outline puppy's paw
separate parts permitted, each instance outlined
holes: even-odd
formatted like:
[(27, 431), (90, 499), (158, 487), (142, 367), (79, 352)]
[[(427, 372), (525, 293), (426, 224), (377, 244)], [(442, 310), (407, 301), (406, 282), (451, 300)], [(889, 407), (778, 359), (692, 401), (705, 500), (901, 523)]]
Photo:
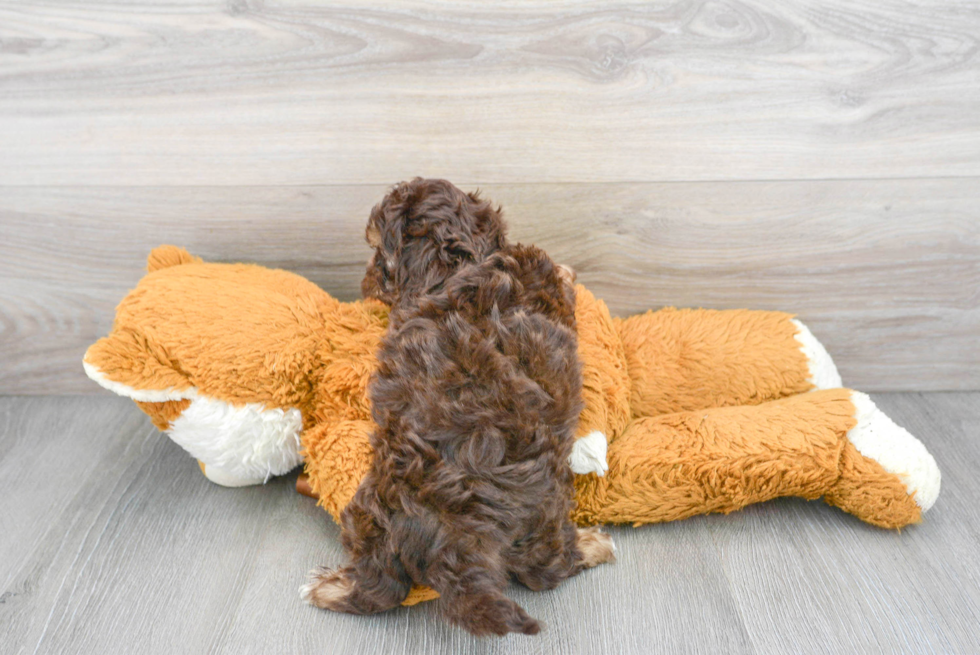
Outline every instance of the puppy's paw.
[(590, 568), (603, 563), (614, 561), (616, 548), (612, 538), (596, 526), (589, 528), (579, 528), (577, 532), (577, 545), (582, 557), (581, 562), (584, 568)]
[(346, 608), (346, 601), (353, 588), (353, 581), (341, 570), (332, 570), (325, 567), (321, 567), (310, 572), (308, 583), (300, 588), (300, 596), (306, 602), (319, 608), (343, 612)]

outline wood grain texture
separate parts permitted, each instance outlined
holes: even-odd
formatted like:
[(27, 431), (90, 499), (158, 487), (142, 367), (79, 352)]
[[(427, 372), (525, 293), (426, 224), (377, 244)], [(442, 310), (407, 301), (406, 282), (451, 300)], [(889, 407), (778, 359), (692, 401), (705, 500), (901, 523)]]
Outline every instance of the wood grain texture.
[(331, 7), (308, 1), (261, 2), (205, 0), (126, 3), (76, 1), (52, 3), (0, 2), (0, 185), (215, 185), (377, 183), (420, 174), (476, 183), (865, 178), (980, 175), (980, 47), (980, 8), (970, 0), (786, 2), (774, 0), (675, 0), (664, 2), (388, 2), (383, 9), (357, 2)]
[[(581, 279), (620, 316), (666, 305), (768, 309), (796, 312), (827, 345), (849, 386), (869, 390), (980, 389), (980, 186), (973, 180), (946, 180), (614, 184), (594, 185), (486, 185), (483, 192), (504, 206), (514, 238), (543, 246), (558, 260), (576, 267)], [(115, 305), (143, 274), (147, 251), (165, 242), (176, 243), (211, 261), (252, 261), (301, 273), (343, 300), (356, 299), (367, 253), (362, 230), (369, 208), (383, 196), (385, 186), (322, 187), (8, 188), (0, 203), (0, 393), (93, 393), (97, 388), (84, 377), (79, 363), (85, 348), (110, 329)]]
[(514, 586), (509, 593), (549, 626), (540, 637), (477, 640), (443, 623), (433, 602), (372, 617), (355, 617), (318, 611), (301, 604), (296, 590), (310, 566), (343, 561), (336, 525), (309, 499), (294, 493), (292, 474), (260, 488), (223, 489), (206, 482), (191, 458), (157, 431), (129, 401), (109, 396), (77, 398), (0, 398), (0, 623), (4, 652), (424, 653), (739, 653), (973, 653), (980, 614), (980, 568), (975, 555), (980, 526), (980, 491), (974, 469), (980, 454), (980, 393), (874, 395), (879, 406), (925, 442), (943, 469), (943, 491), (922, 525), (896, 533), (874, 529), (820, 502), (784, 500), (751, 507), (731, 515), (702, 517), (666, 525), (611, 529), (619, 547), (617, 564), (589, 571), (551, 592), (535, 593)]

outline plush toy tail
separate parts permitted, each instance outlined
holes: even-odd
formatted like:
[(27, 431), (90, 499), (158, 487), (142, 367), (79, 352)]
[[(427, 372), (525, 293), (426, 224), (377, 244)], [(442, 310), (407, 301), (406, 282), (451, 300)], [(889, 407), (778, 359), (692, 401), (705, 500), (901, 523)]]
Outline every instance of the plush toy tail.
[(817, 389), (841, 387), (841, 381), (832, 360), (823, 347), (803, 324), (786, 313), (770, 311), (683, 309), (664, 308), (617, 321), (631, 381), (631, 409), (633, 417), (652, 416), (717, 407), (755, 405)]
[(161, 245), (150, 252), (147, 261), (147, 271), (150, 273), (161, 269), (184, 264), (191, 264), (204, 263), (200, 258), (192, 255), (184, 249), (171, 245)]

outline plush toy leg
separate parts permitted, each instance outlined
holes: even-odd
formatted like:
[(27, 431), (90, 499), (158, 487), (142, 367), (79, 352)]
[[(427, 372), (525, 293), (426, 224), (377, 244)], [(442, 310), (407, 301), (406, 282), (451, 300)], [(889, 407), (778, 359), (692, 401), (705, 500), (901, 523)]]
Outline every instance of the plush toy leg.
[(301, 437), (306, 477), (311, 491), (310, 495), (318, 499), (318, 504), (323, 506), (339, 524), (341, 513), (353, 497), (362, 479), (367, 475), (373, 456), (369, 440), (373, 425), (370, 421), (343, 421), (336, 424), (319, 426), (306, 430)]
[[(649, 523), (675, 520), (711, 512), (728, 513), (753, 503), (789, 495), (812, 499), (825, 496), (827, 501), (870, 523), (893, 529), (917, 522), (938, 493), (938, 467), (919, 442), (880, 413), (863, 405), (863, 396), (842, 388), (804, 394), (760, 405), (709, 409), (636, 419), (608, 449), (609, 470), (605, 477), (580, 476), (577, 480), (576, 520), (581, 523)], [(874, 441), (861, 437), (862, 428), (875, 434)], [(889, 451), (902, 452), (891, 461)], [(919, 471), (909, 479), (906, 472)]]
[[(339, 524), (341, 513), (353, 497), (361, 481), (369, 470), (373, 456), (369, 441), (373, 425), (370, 421), (344, 421), (330, 426), (318, 426), (305, 431), (302, 436), (303, 452), (305, 459), (305, 477), (296, 484), (299, 490), (309, 488), (307, 494), (315, 498)], [(426, 587), (414, 586), (402, 605), (412, 605), (439, 597), (438, 592)]]
[[(930, 509), (938, 498), (941, 481), (940, 471), (935, 461), (920, 441), (878, 409), (867, 395), (854, 391), (851, 398), (856, 410), (857, 424), (848, 432), (841, 458), (841, 475), (837, 483), (824, 495), (827, 502), (880, 527), (900, 527), (910, 522), (917, 522), (919, 514)], [(910, 499), (915, 501), (915, 507), (910, 507)]]
[(617, 321), (628, 364), (631, 387), (631, 408), (634, 418), (714, 407), (753, 405), (815, 389), (840, 387), (840, 377), (828, 353), (804, 325), (789, 314), (769, 311), (681, 309), (667, 308)]

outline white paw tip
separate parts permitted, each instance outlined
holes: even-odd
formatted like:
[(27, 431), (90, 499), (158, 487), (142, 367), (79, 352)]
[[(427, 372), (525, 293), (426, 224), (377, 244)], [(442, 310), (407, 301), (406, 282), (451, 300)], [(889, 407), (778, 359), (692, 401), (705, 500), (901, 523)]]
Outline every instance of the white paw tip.
[(314, 589), (318, 586), (320, 575), (324, 572), (324, 568), (315, 568), (307, 574), (308, 582), (299, 588), (299, 594), (301, 599), (309, 604), (313, 604), (312, 598)]
[(594, 431), (580, 438), (575, 441), (569, 460), (570, 467), (574, 473), (582, 475), (595, 472), (598, 476), (604, 476), (608, 469), (607, 458), (606, 460), (608, 439), (601, 431)]
[(861, 454), (878, 462), (885, 470), (898, 476), (923, 512), (928, 511), (937, 500), (941, 485), (941, 473), (934, 459), (921, 442), (906, 430), (893, 422), (889, 417), (879, 410), (872, 400), (864, 393), (852, 392), (851, 399), (856, 409), (857, 425), (848, 432), (847, 436)]
[(816, 338), (805, 324), (796, 319), (792, 319), (792, 323), (797, 327), (797, 333), (793, 336), (800, 344), (800, 350), (806, 355), (809, 373), (808, 381), (815, 386), (813, 390), (837, 388), (842, 387), (842, 381), (839, 373), (832, 359), (826, 349)]

